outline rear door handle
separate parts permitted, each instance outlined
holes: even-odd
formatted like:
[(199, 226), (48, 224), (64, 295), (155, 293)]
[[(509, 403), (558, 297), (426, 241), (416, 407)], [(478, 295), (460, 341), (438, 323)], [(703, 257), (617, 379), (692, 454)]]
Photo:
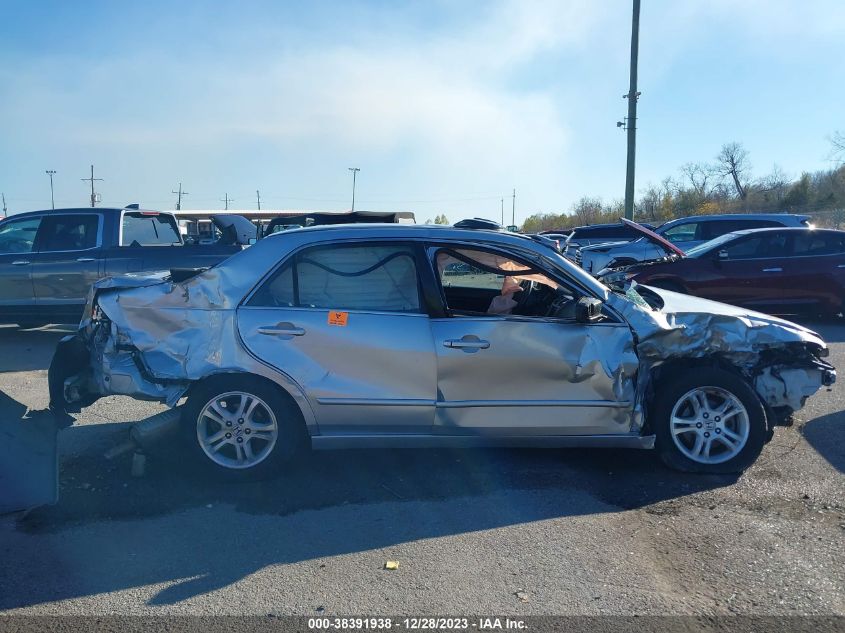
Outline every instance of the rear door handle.
[(29, 265), (31, 262), (27, 260), (16, 260), (11, 263), (11, 264), (15, 266), (18, 266)]
[(763, 272), (782, 272), (782, 268), (778, 267), (774, 267), (776, 268), (766, 268), (761, 271)]
[(464, 349), (471, 350), (488, 349), (490, 346), (490, 341), (479, 339), (475, 337), (471, 338), (465, 337), (461, 339), (453, 339), (445, 340), (443, 344), (446, 348)]
[(92, 262), (96, 261), (96, 259), (91, 257), (80, 257), (75, 260), (78, 262)]
[(303, 336), (306, 332), (303, 328), (297, 327), (292, 324), (286, 323), (282, 323), (272, 326), (262, 326), (257, 329), (259, 334), (273, 336)]

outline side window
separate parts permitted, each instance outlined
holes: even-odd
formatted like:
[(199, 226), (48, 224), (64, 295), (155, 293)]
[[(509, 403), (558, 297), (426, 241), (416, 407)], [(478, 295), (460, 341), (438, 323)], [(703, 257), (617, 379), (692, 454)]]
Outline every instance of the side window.
[(99, 216), (92, 214), (83, 215), (62, 215), (45, 217), (39, 239), (39, 251), (72, 251), (89, 249), (97, 246), (97, 241), (99, 225)]
[(480, 250), (459, 248), (443, 248), (438, 250), (435, 259), (436, 269), (448, 310), (452, 315), (469, 314), (513, 314), (521, 316), (537, 316), (563, 318), (571, 318), (574, 314), (574, 294), (566, 290), (555, 281), (531, 266), (504, 255)]
[(697, 228), (701, 225), (696, 222), (689, 222), (676, 225), (668, 229), (662, 234), (666, 239), (675, 244), (695, 241), (700, 238), (696, 237)]
[(821, 233), (813, 231), (808, 231), (794, 236), (792, 255), (797, 256), (820, 256), (841, 254), (845, 253), (843, 236), (835, 233)]
[(4, 223), (0, 228), (0, 254), (27, 253), (32, 251), (37, 233), (42, 219), (41, 217), (11, 220)]
[(760, 235), (753, 235), (731, 244), (721, 249), (727, 251), (729, 259), (755, 259), (784, 257), (788, 254), (789, 239), (786, 234), (778, 232), (766, 232)]
[(173, 216), (154, 212), (124, 212), (122, 220), (122, 231), (121, 246), (141, 246), (172, 245), (181, 243), (179, 232)]
[(249, 306), (278, 306), (399, 312), (420, 312), (419, 284), (414, 255), (409, 247), (398, 245), (332, 246), (309, 248), (298, 254), (265, 282), (249, 302)]

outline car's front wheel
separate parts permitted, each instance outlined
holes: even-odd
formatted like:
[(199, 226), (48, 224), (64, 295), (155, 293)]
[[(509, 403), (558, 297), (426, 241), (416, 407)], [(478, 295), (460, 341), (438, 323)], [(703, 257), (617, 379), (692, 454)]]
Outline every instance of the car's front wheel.
[(683, 374), (665, 385), (661, 385), (654, 402), (652, 424), (656, 437), (656, 447), (661, 459), (669, 466), (681, 471), (712, 473), (732, 473), (741, 472), (751, 465), (759, 455), (766, 440), (767, 424), (763, 406), (749, 385), (740, 377), (727, 371), (715, 368), (703, 368)]
[(305, 433), (301, 415), (295, 405), (280, 392), (279, 388), (261, 378), (228, 375), (212, 377), (192, 390), (183, 412), (183, 429), (188, 448), (201, 465), (230, 478), (258, 478), (271, 475), (291, 461), (303, 446)]

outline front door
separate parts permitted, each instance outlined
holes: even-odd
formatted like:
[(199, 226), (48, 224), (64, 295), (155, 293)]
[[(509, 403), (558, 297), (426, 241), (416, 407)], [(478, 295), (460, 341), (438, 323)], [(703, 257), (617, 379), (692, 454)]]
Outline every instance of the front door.
[(632, 334), (627, 325), (610, 317), (592, 324), (576, 323), (574, 305), (580, 293), (563, 281), (507, 255), (468, 248), (443, 248), (429, 249), (446, 305), (446, 316), (431, 321), (437, 359), (438, 383), (436, 433), (500, 436), (613, 434), (630, 432), (638, 360), (634, 352)]
[(422, 306), (415, 248), (412, 244), (380, 242), (319, 246), (300, 251), (270, 276), (238, 311), (238, 328), (245, 345), (255, 356), (289, 376), (303, 389), (314, 411), (321, 435), (370, 434), (430, 434), (433, 422), (436, 391), (436, 369), (429, 318)]

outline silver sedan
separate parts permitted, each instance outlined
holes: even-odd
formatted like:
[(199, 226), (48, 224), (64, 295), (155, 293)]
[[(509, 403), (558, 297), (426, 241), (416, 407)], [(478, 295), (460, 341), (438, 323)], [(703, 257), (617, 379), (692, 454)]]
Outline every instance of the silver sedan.
[(265, 239), (216, 266), (186, 279), (184, 273), (107, 278), (94, 285), (78, 333), (61, 341), (50, 370), (51, 407), (59, 414), (77, 411), (105, 394), (122, 394), (179, 406), (186, 451), (204, 466), (233, 475), (264, 474), (285, 464), (304, 448), (489, 446), (653, 448), (671, 468), (705, 472), (737, 472), (753, 462), (774, 430), (822, 386), (835, 381), (835, 369), (824, 360), (828, 348), (816, 333), (793, 323), (733, 307), (634, 284), (612, 292), (540, 240), (495, 230), (430, 226), (348, 225), (291, 230)]

